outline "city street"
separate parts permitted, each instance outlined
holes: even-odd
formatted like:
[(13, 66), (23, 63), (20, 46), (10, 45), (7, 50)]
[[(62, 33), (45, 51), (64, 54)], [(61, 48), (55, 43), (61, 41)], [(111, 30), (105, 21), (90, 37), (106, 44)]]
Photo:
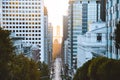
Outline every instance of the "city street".
[(61, 71), (62, 65), (61, 67), (62, 63), (61, 58), (56, 58), (55, 62), (54, 63), (54, 70), (53, 79), (51, 80), (62, 80), (61, 75)]

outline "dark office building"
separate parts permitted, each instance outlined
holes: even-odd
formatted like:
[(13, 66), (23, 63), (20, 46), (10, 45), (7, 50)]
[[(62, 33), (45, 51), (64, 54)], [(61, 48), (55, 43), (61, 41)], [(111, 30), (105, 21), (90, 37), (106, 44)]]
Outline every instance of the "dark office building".
[(63, 40), (66, 40), (68, 35), (68, 16), (63, 16)]
[(100, 13), (100, 17), (102, 21), (106, 21), (106, 1), (108, 0), (101, 0), (100, 2), (101, 4), (101, 8), (100, 6), (101, 10)]

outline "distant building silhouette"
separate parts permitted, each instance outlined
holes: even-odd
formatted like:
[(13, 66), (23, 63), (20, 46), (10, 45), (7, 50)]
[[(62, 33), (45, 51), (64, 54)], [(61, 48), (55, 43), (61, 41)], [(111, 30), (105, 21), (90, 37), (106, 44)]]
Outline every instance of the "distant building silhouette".
[(61, 30), (60, 26), (57, 26), (56, 29), (56, 34), (57, 35), (53, 36), (53, 58), (54, 60), (57, 56), (61, 56), (61, 48), (62, 38), (60, 30)]

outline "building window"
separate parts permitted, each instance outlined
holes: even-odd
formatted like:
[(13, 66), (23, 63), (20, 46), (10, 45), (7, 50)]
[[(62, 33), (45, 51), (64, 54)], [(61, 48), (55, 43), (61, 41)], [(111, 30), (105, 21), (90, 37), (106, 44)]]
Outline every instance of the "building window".
[(119, 3), (119, 0), (117, 0), (117, 3)]
[(101, 42), (102, 40), (102, 34), (101, 33), (97, 33), (97, 42)]

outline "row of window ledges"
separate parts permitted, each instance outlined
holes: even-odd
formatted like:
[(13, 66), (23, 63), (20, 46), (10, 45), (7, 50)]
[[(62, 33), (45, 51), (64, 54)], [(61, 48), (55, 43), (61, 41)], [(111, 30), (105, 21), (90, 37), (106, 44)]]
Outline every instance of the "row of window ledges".
[(42, 31), (40, 30), (13, 30), (13, 29), (9, 31), (13, 32), (26, 33), (33, 33), (36, 32), (34, 33), (38, 32), (38, 33)]
[(41, 25), (41, 22), (3, 22), (3, 26), (5, 24), (13, 24), (26, 25)]
[(28, 36), (32, 37), (30, 36), (35, 37), (33, 36), (37, 37), (36, 36), (38, 37), (42, 35), (40, 34), (27, 34), (23, 33), (25, 34), (16, 34), (16, 36)]
[(16, 17), (14, 16), (19, 17), (17, 16), (22, 17), (41, 17), (41, 15), (39, 14), (6, 14), (8, 13), (1, 15), (3, 16), (11, 16)]
[[(0, 24), (4, 27), (9, 28), (9, 26), (23, 26), (25, 27), (18, 27), (16, 28), (22, 28), (26, 27), (24, 28), (30, 28), (25, 26), (29, 26), (41, 26), (41, 24), (33, 24), (35, 25), (31, 24)], [(41, 28), (42, 27), (38, 27), (36, 28)], [(33, 27), (29, 27), (32, 29)], [(35, 30), (36, 27), (34, 27)], [(11, 27), (11, 28), (12, 28), (13, 27)]]
[(6, 20), (9, 22), (9, 20), (11, 21), (15, 21), (18, 22), (16, 21), (22, 22), (20, 21), (28, 22), (35, 21), (33, 22), (40, 21), (42, 19), (40, 18), (2, 18), (3, 21)]
[(41, 20), (41, 17), (36, 17), (38, 16), (34, 17), (24, 17), (26, 16), (22, 17), (18, 16), (19, 17), (13, 16), (2, 16), (2, 19), (5, 20)]
[(31, 6), (33, 5), (29, 6), (6, 6), (8, 5), (2, 7), (4, 10), (4, 8), (13, 9), (41, 9), (41, 7), (36, 5), (37, 6)]
[(29, 43), (32, 44), (30, 43), (35, 44), (41, 44), (41, 42), (30, 42), (26, 41), (26, 43)]
[(7, 9), (5, 10), (6, 9), (2, 10), (2, 13), (5, 14), (12, 14), (10, 13), (17, 14), (40, 14), (42, 12), (39, 10), (34, 10), (36, 9), (32, 10), (27, 10), (29, 9), (25, 10), (21, 9), (22, 10), (18, 10), (12, 9), (14, 10), (10, 9)]
[(19, 28), (24, 29), (28, 29), (26, 30), (31, 29), (40, 29), (42, 27), (40, 26), (3, 26), (3, 28), (17, 28), (21, 29)]
[(30, 4), (35, 5), (40, 4), (38, 5), (42, 4), (39, 2), (42, 0), (32, 0), (26, 1), (22, 1), (18, 0), (20, 1), (14, 0), (4, 0), (6, 1), (3, 0), (2, 3), (3, 4), (10, 4), (11, 5), (12, 4), (19, 5), (17, 4), (22, 5), (20, 4), (28, 5), (32, 5)]
[(41, 40), (41, 38), (25, 38), (22, 40)]
[[(6, 7), (2, 8), (3, 11), (2, 12), (9, 12), (7, 11), (12, 12), (15, 11), (20, 13), (25, 12), (23, 13), (27, 12), (25, 13), (29, 12), (33, 13), (32, 12), (34, 13), (36, 11), (37, 12), (41, 12), (41, 8), (38, 7), (38, 8), (33, 7), (35, 8), (30, 7), (32, 8), (27, 7), (29, 8), (24, 7), (26, 8), (15, 8), (17, 7), (9, 8), (10, 7), (7, 8)], [(5, 11), (5, 10), (6, 10), (6, 11)]]

